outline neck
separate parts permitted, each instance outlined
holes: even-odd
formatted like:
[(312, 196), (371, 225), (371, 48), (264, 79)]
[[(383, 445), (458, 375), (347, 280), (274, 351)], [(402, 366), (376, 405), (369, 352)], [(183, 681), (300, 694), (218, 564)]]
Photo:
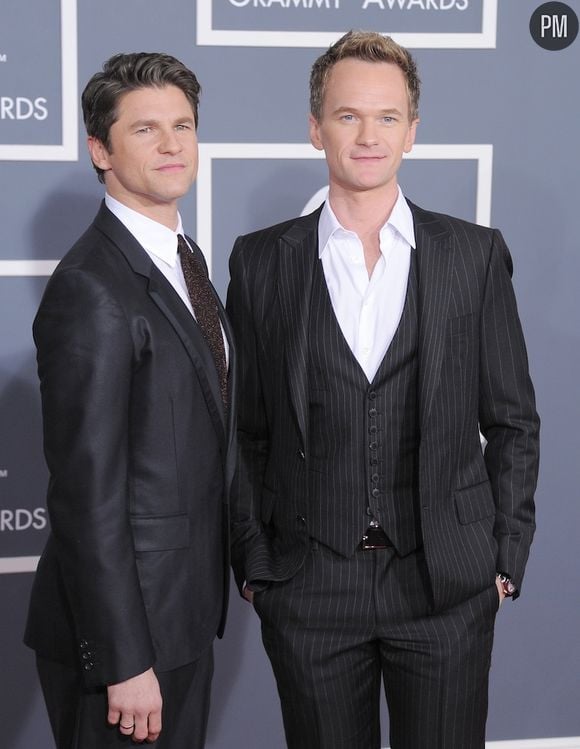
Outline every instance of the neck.
[(166, 203), (157, 203), (131, 194), (123, 193), (119, 193), (110, 189), (107, 184), (107, 193), (128, 208), (168, 228), (172, 231), (176, 231), (178, 224), (178, 210), (177, 201), (170, 201)]
[(329, 192), (329, 201), (333, 211), (338, 220), (345, 229), (355, 232), (362, 239), (374, 235), (378, 236), (379, 231), (389, 218), (398, 197), (398, 187), (396, 183), (386, 191), (369, 191), (359, 192), (345, 191), (331, 184)]
[(365, 265), (370, 279), (380, 255), (380, 230), (389, 218), (398, 197), (398, 187), (395, 182), (389, 189), (378, 191), (371, 190), (362, 192), (344, 191), (331, 183), (329, 193), (329, 201), (333, 211), (341, 225), (346, 229), (355, 233), (359, 238), (363, 246)]

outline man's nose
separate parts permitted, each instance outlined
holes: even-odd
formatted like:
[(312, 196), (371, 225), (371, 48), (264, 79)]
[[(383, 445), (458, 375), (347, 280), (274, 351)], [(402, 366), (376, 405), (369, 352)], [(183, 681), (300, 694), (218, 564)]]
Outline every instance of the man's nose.
[(362, 120), (360, 124), (358, 135), (358, 143), (362, 145), (370, 146), (378, 143), (377, 128), (377, 122), (370, 120)]
[(168, 128), (167, 130), (163, 130), (160, 138), (159, 149), (165, 153), (177, 153), (181, 150), (182, 146), (177, 134), (173, 128)]

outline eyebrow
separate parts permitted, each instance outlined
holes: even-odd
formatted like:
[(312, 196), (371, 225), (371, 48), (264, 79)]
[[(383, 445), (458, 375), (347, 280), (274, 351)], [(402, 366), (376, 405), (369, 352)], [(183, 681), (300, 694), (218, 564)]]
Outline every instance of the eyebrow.
[[(142, 127), (147, 126), (153, 126), (159, 124), (159, 120), (152, 118), (146, 118), (144, 119), (139, 119), (130, 124), (130, 128), (133, 129)], [(173, 125), (176, 125), (185, 123), (194, 124), (194, 120), (193, 116), (186, 115), (188, 116), (179, 117), (173, 121)]]
[[(359, 114), (360, 110), (355, 107), (342, 106), (334, 110), (333, 114), (352, 113)], [(402, 116), (402, 112), (396, 108), (388, 108), (379, 110), (379, 115), (389, 115), (394, 114)]]

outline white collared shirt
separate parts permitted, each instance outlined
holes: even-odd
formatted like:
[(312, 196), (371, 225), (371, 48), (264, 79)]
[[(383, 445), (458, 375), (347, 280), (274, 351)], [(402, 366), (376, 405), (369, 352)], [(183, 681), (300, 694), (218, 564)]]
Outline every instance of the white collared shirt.
[[(185, 237), (181, 217), (179, 213), (177, 226), (175, 232), (165, 226), (128, 207), (106, 193), (105, 198), (105, 203), (107, 207), (123, 224), (145, 250), (152, 261), (169, 282), (195, 320), (195, 314), (189, 296), (177, 250), (177, 243), (179, 234)], [(222, 325), (222, 334), (224, 342), (227, 363), (229, 364), (229, 349), (227, 339)]]
[(319, 253), (333, 309), (344, 337), (370, 383), (373, 379), (391, 343), (401, 319), (405, 301), (410, 267), (411, 249), (415, 247), (415, 237), (412, 213), (399, 187), (399, 194), (390, 216), (379, 232), (380, 256), (369, 279), (365, 263), (363, 246), (358, 236), (353, 232), (343, 228), (333, 212), (328, 199), (322, 208), (318, 227)]

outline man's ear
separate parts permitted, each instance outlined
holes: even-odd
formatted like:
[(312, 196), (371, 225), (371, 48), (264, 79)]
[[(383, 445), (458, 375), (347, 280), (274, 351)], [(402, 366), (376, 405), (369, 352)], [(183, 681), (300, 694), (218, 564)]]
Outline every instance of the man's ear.
[(321, 139), (320, 134), (320, 126), (318, 120), (311, 113), (309, 116), (309, 130), (310, 140), (313, 146), (318, 150), (324, 150)]
[(110, 170), (111, 166), (109, 156), (109, 152), (103, 143), (97, 138), (93, 136), (89, 136), (87, 139), (87, 147), (93, 164), (104, 171)]
[(411, 122), (405, 143), (404, 148), (404, 153), (408, 153), (411, 151), (415, 141), (417, 127), (420, 121), (418, 117)]

